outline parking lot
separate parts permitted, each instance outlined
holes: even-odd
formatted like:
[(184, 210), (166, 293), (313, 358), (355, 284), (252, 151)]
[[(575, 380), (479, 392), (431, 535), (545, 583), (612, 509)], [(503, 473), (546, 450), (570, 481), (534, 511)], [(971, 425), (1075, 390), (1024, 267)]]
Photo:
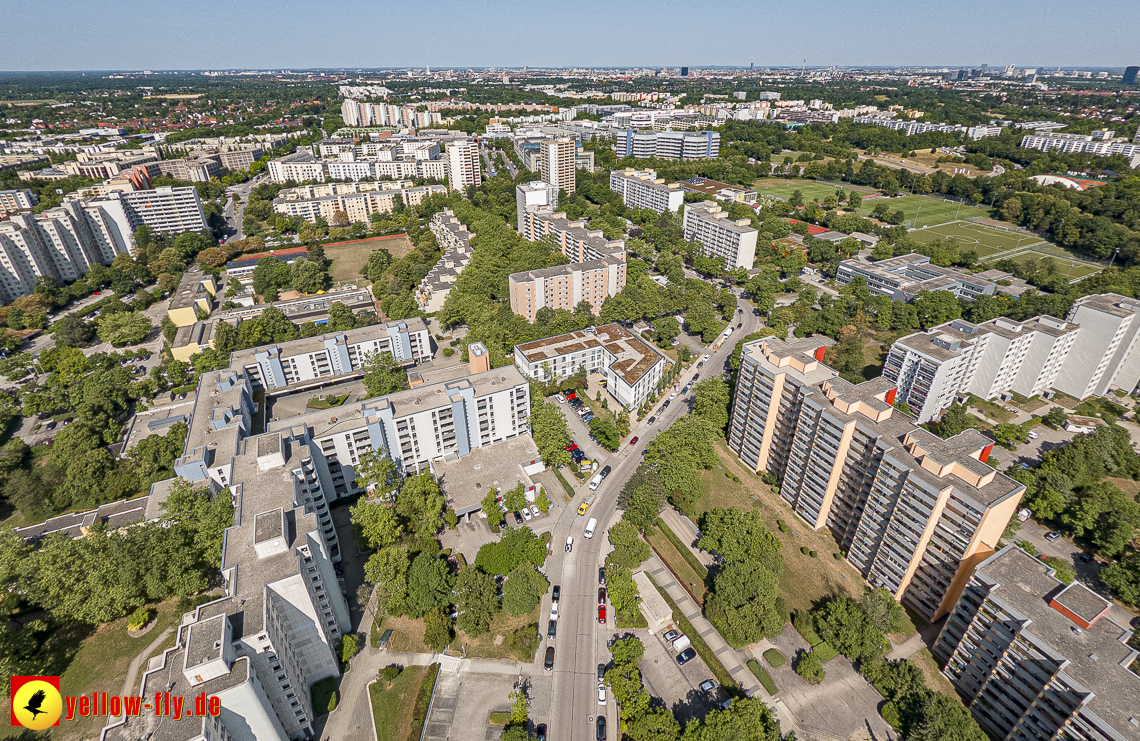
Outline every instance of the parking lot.
[(681, 723), (687, 723), (691, 720), (703, 718), (707, 712), (715, 708), (715, 704), (728, 698), (723, 690), (718, 689), (713, 692), (703, 692), (698, 688), (702, 682), (714, 678), (699, 656), (695, 657), (683, 666), (676, 662), (676, 652), (666, 645), (660, 635), (653, 635), (644, 630), (636, 630), (634, 632), (645, 644), (645, 654), (639, 666), (646, 690), (655, 697), (659, 697)]

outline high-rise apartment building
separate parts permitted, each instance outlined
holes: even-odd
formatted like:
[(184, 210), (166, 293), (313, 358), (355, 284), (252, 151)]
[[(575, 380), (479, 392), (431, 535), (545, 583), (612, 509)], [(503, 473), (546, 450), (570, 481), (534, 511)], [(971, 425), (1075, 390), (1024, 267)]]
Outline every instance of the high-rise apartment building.
[(379, 183), (360, 182), (302, 186), (281, 191), (273, 201), (274, 212), (290, 216), (298, 216), (312, 223), (322, 218), (331, 223), (337, 211), (346, 214), (350, 222), (368, 223), (372, 213), (387, 214), (392, 212), (398, 203), (408, 207), (418, 206), (424, 199), (432, 195), (446, 194), (448, 188), (441, 184), (413, 186), (411, 181), (384, 181)]
[(575, 141), (569, 138), (559, 138), (551, 141), (542, 141), (541, 146), (541, 175), (543, 181), (568, 194), (573, 193), (575, 189), (576, 180), (575, 159), (576, 145)]
[(582, 262), (601, 259), (608, 256), (619, 257), (624, 261), (626, 253), (624, 239), (610, 240), (606, 238), (601, 230), (588, 230), (586, 220), (569, 220), (564, 213), (555, 213), (548, 207), (523, 210), (523, 221), (520, 225), (520, 234), (529, 241), (552, 240), (555, 246), (572, 262)]
[(30, 189), (16, 189), (14, 190), (0, 190), (0, 215), (32, 210), (39, 200)]
[(624, 260), (614, 257), (604, 257), (600, 259), (511, 274), (509, 278), (510, 303), (512, 311), (533, 322), (538, 311), (543, 308), (572, 311), (583, 301), (587, 302), (596, 316), (599, 312), (606, 298), (615, 295), (626, 286), (626, 264)]
[(620, 194), (625, 205), (630, 208), (647, 208), (659, 213), (669, 210), (678, 211), (684, 203), (684, 192), (678, 183), (666, 184), (663, 179), (658, 179), (654, 170), (637, 171), (631, 167), (624, 170), (613, 170), (610, 176), (610, 189)]
[(474, 234), (456, 218), (451, 208), (434, 214), (428, 226), (443, 251), (442, 256), (423, 279), (417, 288), (415, 296), (420, 309), (426, 313), (433, 313), (442, 309), (459, 275), (469, 263), (473, 255), (470, 241)]
[(1002, 317), (979, 324), (959, 319), (899, 339), (891, 346), (882, 375), (898, 386), (897, 400), (906, 403), (922, 424), (951, 405), (958, 394), (970, 393), (986, 400), (1011, 391), (1030, 398), (1052, 388), (1082, 331), (1078, 325), (1046, 315), (1020, 322)]
[(464, 191), (469, 187), (473, 186), (478, 187), (482, 182), (480, 157), (478, 145), (472, 140), (459, 140), (448, 143), (446, 151), (447, 157), (449, 182), (451, 189)]
[(146, 226), (158, 233), (177, 233), (206, 230), (207, 226), (197, 191), (194, 187), (160, 187), (152, 189), (110, 193), (102, 199), (89, 201), (86, 205), (99, 207), (109, 212), (121, 208), (133, 230), (141, 226)]
[(1115, 388), (1131, 393), (1140, 381), (1140, 301), (1110, 293), (1082, 297), (1074, 302), (1067, 319), (1081, 327), (1078, 337), (1055, 382), (1055, 388), (1081, 400), (1090, 395), (1102, 395)]
[(1085, 741), (1140, 741), (1140, 678), (1128, 669), (1140, 654), (1127, 644), (1132, 632), (1114, 622), (1108, 614), (1111, 603), (1080, 583), (1063, 584), (1049, 566), (1012, 545), (982, 562), (973, 574), (945, 624), (932, 651), (983, 730), (999, 741), (1065, 739)]
[(37, 278), (50, 275), (60, 282), (70, 282), (82, 277), (92, 264), (110, 264), (116, 255), (130, 251), (133, 241), (133, 227), (123, 209), (116, 203), (105, 208), (97, 202), (70, 201), (40, 214), (23, 213), (0, 222), (0, 300), (9, 302), (34, 290)]
[(729, 446), (752, 471), (768, 471), (780, 478), (780, 497), (813, 529), (829, 528), (849, 560), (870, 584), (884, 587), (931, 621), (950, 611), (977, 563), (993, 552), (1026, 487), (986, 465), (994, 442), (973, 429), (944, 440), (919, 427), (893, 407), (897, 392), (896, 384), (883, 377), (855, 385), (841, 379), (837, 372), (821, 363), (826, 349), (833, 341), (822, 337), (785, 341), (772, 336), (744, 345), (728, 436)]
[(1140, 74), (1140, 66), (1128, 66), (1123, 73), (1122, 82), (1125, 85), (1135, 85)]
[(523, 183), (516, 186), (516, 211), (517, 217), (516, 228), (520, 234), (524, 232), (526, 219), (525, 212), (546, 208), (552, 211), (558, 207), (558, 188), (550, 183), (541, 181), (532, 181), (528, 183)]
[(631, 129), (617, 132), (614, 145), (616, 156), (623, 157), (673, 159), (695, 159), (716, 158), (719, 153), (720, 136), (718, 132), (710, 131), (683, 132), (677, 131), (639, 131)]
[(728, 270), (739, 267), (750, 271), (755, 260), (758, 232), (751, 224), (749, 219), (731, 220), (716, 202), (704, 201), (684, 205), (683, 235), (686, 240), (700, 242), (706, 255), (710, 257), (723, 257)]

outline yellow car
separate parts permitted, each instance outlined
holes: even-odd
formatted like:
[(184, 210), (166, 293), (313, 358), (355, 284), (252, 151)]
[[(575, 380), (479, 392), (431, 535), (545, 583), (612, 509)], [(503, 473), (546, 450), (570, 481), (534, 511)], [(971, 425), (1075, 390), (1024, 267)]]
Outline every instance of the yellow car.
[(590, 504), (584, 501), (578, 508), (578, 515), (585, 515), (589, 508)]

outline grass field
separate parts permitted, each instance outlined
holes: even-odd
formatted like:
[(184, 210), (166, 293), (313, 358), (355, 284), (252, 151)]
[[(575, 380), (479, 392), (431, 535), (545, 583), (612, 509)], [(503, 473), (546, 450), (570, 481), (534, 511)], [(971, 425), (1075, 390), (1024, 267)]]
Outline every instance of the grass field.
[(754, 182), (753, 187), (761, 197), (766, 195), (786, 199), (790, 198), (794, 191), (799, 190), (806, 201), (813, 200), (821, 200), (827, 196), (833, 194), (839, 189), (867, 194), (875, 192), (871, 189), (845, 184), (841, 186), (808, 180), (802, 180), (778, 178), (764, 178)]
[(940, 224), (966, 218), (986, 216), (988, 212), (986, 208), (918, 195), (908, 195), (896, 198), (879, 198), (865, 199), (862, 207), (857, 212), (861, 215), (870, 216), (874, 208), (880, 203), (886, 203), (892, 212), (900, 209), (904, 212), (907, 226), (912, 228)]
[(928, 243), (938, 238), (958, 244), (961, 249), (975, 249), (982, 263), (990, 263), (1009, 258), (1019, 263), (1050, 258), (1058, 263), (1059, 272), (1074, 281), (1102, 271), (1102, 267), (1098, 264), (1084, 260), (1062, 248), (1044, 241), (1032, 232), (1008, 230), (967, 221), (955, 221), (922, 228), (910, 232), (910, 236), (920, 243)]
[(381, 679), (369, 685), (369, 690), (375, 722), (376, 738), (380, 741), (405, 741), (408, 737), (412, 719), (413, 707), (417, 692), (427, 671), (427, 667), (409, 666), (402, 671), (390, 685), (386, 685)]
[(388, 250), (397, 259), (406, 255), (413, 247), (411, 240), (402, 234), (385, 237), (380, 237), (358, 241), (332, 244), (324, 247), (326, 257), (332, 260), (331, 275), (334, 280), (355, 280), (361, 277), (360, 272), (372, 251), (381, 248)]
[(659, 529), (655, 534), (647, 539), (659, 556), (673, 572), (677, 579), (699, 605), (703, 606), (706, 591), (705, 578), (693, 568), (673, 544)]

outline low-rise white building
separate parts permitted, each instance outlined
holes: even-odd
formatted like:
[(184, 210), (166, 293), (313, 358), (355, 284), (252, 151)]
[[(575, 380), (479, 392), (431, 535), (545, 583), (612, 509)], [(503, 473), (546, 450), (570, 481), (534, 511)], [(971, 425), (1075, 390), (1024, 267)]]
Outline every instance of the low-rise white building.
[(667, 360), (657, 350), (640, 338), (617, 324), (608, 324), (517, 345), (514, 349), (515, 363), (523, 374), (538, 381), (546, 382), (571, 375), (583, 368), (588, 372), (602, 372), (607, 381), (607, 391), (627, 409), (637, 408), (646, 402), (661, 383)]
[(455, 217), (452, 209), (446, 209), (433, 216), (428, 226), (443, 250), (443, 255), (424, 278), (417, 288), (415, 296), (420, 309), (426, 313), (431, 314), (441, 310), (459, 275), (472, 258), (472, 249), (470, 241), (474, 234)]

